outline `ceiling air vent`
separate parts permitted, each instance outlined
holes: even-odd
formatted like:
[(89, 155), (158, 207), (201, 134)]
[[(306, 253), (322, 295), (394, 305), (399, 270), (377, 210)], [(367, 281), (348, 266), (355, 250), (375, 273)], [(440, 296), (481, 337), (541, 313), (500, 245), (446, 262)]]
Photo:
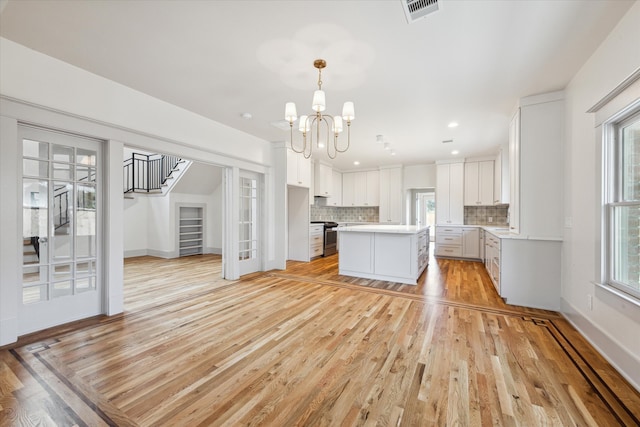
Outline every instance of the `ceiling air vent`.
[(438, 0), (401, 0), (407, 21), (410, 23), (414, 22), (419, 19), (423, 18), (427, 15), (438, 10)]

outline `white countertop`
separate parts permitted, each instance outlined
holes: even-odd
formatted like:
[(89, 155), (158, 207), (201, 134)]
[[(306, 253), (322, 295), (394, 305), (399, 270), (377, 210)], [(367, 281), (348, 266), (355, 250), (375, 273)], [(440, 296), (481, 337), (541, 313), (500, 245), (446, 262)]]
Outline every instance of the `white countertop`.
[(438, 227), (461, 227), (468, 228), (470, 227), (483, 229), (498, 238), (503, 239), (526, 240), (533, 240), (556, 241), (563, 241), (563, 239), (558, 237), (542, 236), (534, 236), (511, 233), (508, 226), (486, 225), (461, 225), (438, 225)]
[(403, 225), (370, 224), (366, 225), (342, 226), (338, 227), (338, 232), (358, 232), (381, 233), (410, 234), (415, 234), (424, 230), (428, 230), (429, 226)]

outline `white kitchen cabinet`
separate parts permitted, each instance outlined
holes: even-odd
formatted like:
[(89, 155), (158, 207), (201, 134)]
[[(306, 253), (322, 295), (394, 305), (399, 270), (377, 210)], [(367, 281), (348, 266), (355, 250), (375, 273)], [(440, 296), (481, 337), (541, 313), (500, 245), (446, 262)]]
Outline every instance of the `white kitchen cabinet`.
[(395, 167), (380, 169), (380, 175), (379, 218), (379, 222), (387, 224), (400, 224), (402, 221), (402, 167)]
[(314, 196), (323, 197), (331, 197), (333, 189), (332, 181), (333, 175), (331, 166), (318, 162), (315, 164), (314, 175)]
[(342, 173), (342, 206), (355, 206), (355, 173)]
[(462, 257), (462, 227), (442, 226), (436, 226), (435, 256), (454, 257)]
[(312, 258), (324, 255), (323, 254), (324, 234), (324, 224), (310, 224), (309, 231), (309, 242), (310, 246), (309, 251), (311, 259)]
[(464, 163), (450, 163), (448, 164), (437, 164), (436, 172), (437, 176), (436, 189), (436, 225), (462, 225), (464, 221), (463, 190), (464, 182)]
[(435, 256), (462, 258), (471, 259), (481, 259), (480, 242), (480, 233), (481, 231), (479, 227), (447, 226), (436, 226), (436, 241)]
[(520, 212), (519, 214), (520, 203), (519, 199), (520, 195), (519, 181), (520, 173), (520, 121), (520, 110), (518, 109), (510, 122), (509, 135), (509, 166), (510, 170), (509, 193), (509, 227), (511, 232), (515, 233), (519, 233), (519, 226)]
[(497, 205), (510, 203), (509, 202), (510, 182), (509, 169), (508, 144), (506, 148), (500, 147), (494, 162), (494, 199), (493, 204)]
[(560, 91), (520, 99), (520, 105), (511, 122), (509, 147), (510, 155), (510, 231), (530, 238), (541, 239), (559, 239), (563, 237), (564, 225), (563, 211), (564, 203), (562, 196), (563, 186), (563, 171), (564, 93)]
[(305, 159), (303, 155), (295, 152), (291, 149), (287, 149), (287, 184), (290, 185), (309, 188), (311, 184), (311, 164), (310, 159)]
[(480, 229), (476, 227), (463, 227), (462, 230), (462, 257), (465, 258), (476, 259), (480, 259)]
[(419, 277), (427, 266), (428, 260), (428, 229), (415, 226), (391, 225), (372, 225), (368, 226), (342, 227), (337, 230), (340, 236), (339, 267), (339, 274), (357, 277), (416, 285)]
[(494, 163), (492, 159), (486, 161), (468, 162), (464, 164), (464, 206), (489, 206), (494, 204), (493, 191), (494, 193)]
[(500, 233), (496, 234), (485, 230), (485, 267), (499, 295), (504, 299), (507, 304), (551, 310), (560, 310), (560, 291), (561, 251), (562, 243), (559, 239), (555, 240), (544, 240), (522, 239), (512, 234), (505, 238)]
[(485, 232), (485, 267), (498, 294), (501, 295), (500, 287), (501, 277), (501, 239), (489, 232)]
[(365, 172), (351, 172), (343, 174), (343, 206), (379, 206), (379, 171), (367, 171)]
[(365, 171), (366, 177), (366, 189), (365, 206), (379, 206), (379, 202), (380, 198), (379, 190), (380, 180), (379, 175), (379, 171)]
[(338, 172), (339, 171), (332, 170), (332, 188), (331, 195), (327, 199), (327, 206), (342, 206), (342, 192), (343, 182), (342, 173)]

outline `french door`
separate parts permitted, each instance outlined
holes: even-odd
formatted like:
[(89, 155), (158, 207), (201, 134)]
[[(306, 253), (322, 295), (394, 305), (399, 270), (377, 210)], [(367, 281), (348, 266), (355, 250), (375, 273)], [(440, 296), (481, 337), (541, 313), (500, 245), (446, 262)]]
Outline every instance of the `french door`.
[(19, 133), (22, 155), (22, 284), (19, 317), (19, 333), (23, 334), (102, 313), (103, 292), (100, 279), (100, 253), (101, 145), (99, 141), (72, 135), (26, 126), (20, 126)]
[(239, 274), (242, 275), (260, 270), (259, 211), (260, 204), (259, 193), (259, 175), (244, 171), (240, 173), (239, 197), (239, 251), (238, 255), (239, 259)]

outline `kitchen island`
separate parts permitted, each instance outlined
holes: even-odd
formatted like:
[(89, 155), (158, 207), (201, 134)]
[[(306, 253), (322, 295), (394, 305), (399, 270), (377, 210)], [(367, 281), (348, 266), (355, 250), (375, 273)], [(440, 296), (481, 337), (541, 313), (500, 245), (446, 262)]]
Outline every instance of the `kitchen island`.
[(429, 227), (422, 227), (407, 225), (377, 225), (373, 224), (342, 227), (338, 227), (339, 239), (339, 274), (344, 275), (416, 285), (419, 277), (427, 266), (428, 262), (429, 237)]

